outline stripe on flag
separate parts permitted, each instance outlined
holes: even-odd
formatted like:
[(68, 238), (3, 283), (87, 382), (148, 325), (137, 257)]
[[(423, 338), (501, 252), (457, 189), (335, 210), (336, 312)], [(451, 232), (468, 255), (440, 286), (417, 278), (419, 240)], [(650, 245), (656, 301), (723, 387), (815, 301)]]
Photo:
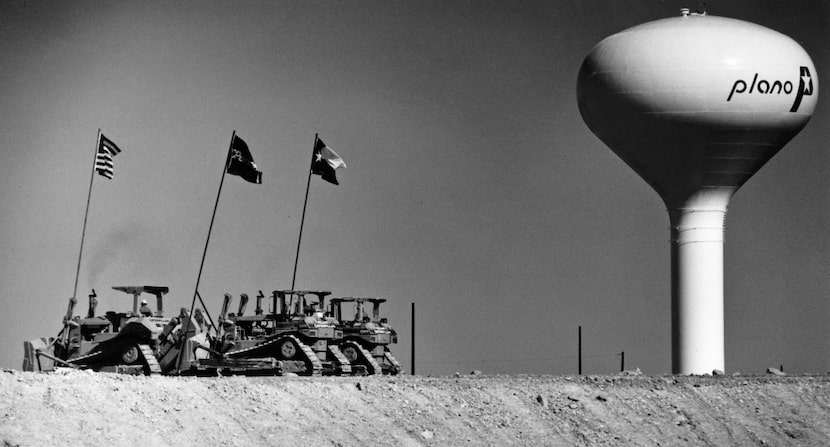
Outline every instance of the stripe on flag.
[(114, 172), (113, 157), (122, 151), (112, 140), (110, 140), (102, 134), (99, 144), (96, 156), (95, 168), (99, 174), (109, 179), (113, 179)]

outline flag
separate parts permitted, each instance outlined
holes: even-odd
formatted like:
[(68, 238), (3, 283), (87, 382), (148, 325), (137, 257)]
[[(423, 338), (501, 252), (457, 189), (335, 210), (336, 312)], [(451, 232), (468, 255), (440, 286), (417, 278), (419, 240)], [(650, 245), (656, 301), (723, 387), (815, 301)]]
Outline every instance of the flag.
[(335, 169), (342, 167), (346, 167), (346, 165), (340, 156), (328, 147), (322, 140), (318, 138), (315, 144), (311, 168), (312, 174), (320, 175), (322, 179), (339, 186), (336, 176)]
[(228, 153), (229, 160), (228, 160), (226, 172), (233, 175), (237, 175), (249, 182), (257, 184), (261, 184), (262, 173), (256, 166), (246, 143), (238, 136), (234, 135), (229, 154)]
[(113, 157), (122, 151), (113, 141), (101, 134), (96, 157), (95, 168), (99, 174), (109, 179), (113, 179), (114, 172)]

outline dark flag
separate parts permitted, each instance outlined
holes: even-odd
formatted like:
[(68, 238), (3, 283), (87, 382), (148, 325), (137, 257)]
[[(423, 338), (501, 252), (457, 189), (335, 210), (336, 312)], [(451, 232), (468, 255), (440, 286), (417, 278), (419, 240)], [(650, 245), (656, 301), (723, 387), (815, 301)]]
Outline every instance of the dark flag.
[(325, 180), (339, 186), (336, 176), (335, 169), (342, 167), (346, 167), (346, 165), (340, 156), (328, 147), (322, 140), (318, 138), (315, 144), (311, 168), (312, 173), (320, 176)]
[(113, 179), (114, 172), (113, 157), (122, 151), (113, 141), (101, 134), (96, 157), (95, 168), (99, 174), (109, 179)]
[(249, 182), (257, 184), (261, 184), (262, 172), (258, 170), (257, 166), (254, 162), (247, 145), (241, 138), (235, 135), (228, 156), (229, 158), (226, 172), (230, 174), (237, 175)]

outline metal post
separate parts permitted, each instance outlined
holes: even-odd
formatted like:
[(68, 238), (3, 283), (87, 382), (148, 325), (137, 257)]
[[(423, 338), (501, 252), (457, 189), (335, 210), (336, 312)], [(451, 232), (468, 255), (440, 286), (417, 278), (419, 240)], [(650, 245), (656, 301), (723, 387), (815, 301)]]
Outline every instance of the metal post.
[(620, 372), (623, 372), (625, 368), (625, 354), (623, 350), (620, 354), (621, 357)]
[(578, 374), (582, 376), (582, 328), (580, 325), (578, 328)]
[(415, 304), (413, 301), (411, 304), (411, 375), (415, 376)]

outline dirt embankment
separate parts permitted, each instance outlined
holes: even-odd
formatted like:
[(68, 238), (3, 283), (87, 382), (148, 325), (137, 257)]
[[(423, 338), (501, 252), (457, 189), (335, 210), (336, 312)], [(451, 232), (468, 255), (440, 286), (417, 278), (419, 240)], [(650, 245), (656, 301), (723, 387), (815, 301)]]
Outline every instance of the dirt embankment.
[(295, 377), (246, 378), (240, 377), (208, 378), (138, 377), (67, 370), (49, 374), (0, 371), (0, 441), (5, 446), (87, 445), (92, 446), (133, 445), (155, 446), (184, 445), (263, 446), (294, 446), (539, 445), (830, 445), (830, 376), (647, 377), (643, 376), (513, 376), (309, 378)]

